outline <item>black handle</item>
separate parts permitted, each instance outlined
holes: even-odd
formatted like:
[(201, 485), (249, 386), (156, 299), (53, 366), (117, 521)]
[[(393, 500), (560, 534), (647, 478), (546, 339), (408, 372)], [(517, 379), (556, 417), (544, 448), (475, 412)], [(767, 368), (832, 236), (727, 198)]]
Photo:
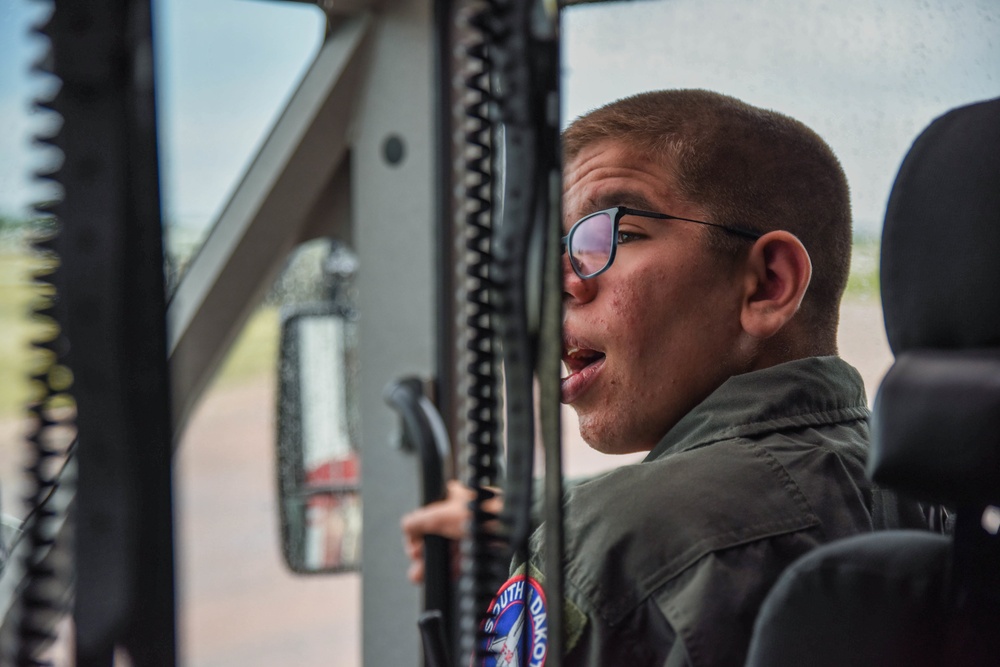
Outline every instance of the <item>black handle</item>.
[(417, 619), (424, 649), (424, 667), (451, 667), (448, 651), (446, 626), (443, 615), (440, 610), (430, 610), (425, 612)]
[[(449, 459), (450, 446), (442, 418), (433, 404), (424, 394), (422, 382), (416, 378), (408, 377), (388, 384), (383, 392), (384, 400), (400, 414), (404, 429), (403, 445), (405, 450), (415, 452), (418, 458), (421, 481), (421, 501), (424, 505), (444, 498), (446, 493), (445, 484)], [(424, 541), (424, 607), (428, 612), (437, 611), (441, 612), (440, 630), (443, 634), (443, 642), (447, 645), (451, 623), (451, 545), (449, 540), (441, 536), (427, 535)]]

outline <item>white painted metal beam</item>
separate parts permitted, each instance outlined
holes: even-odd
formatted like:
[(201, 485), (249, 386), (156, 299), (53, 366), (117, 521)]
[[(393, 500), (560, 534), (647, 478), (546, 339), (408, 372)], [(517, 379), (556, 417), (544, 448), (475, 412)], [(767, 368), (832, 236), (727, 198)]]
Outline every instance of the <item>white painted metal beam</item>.
[[(365, 78), (365, 56), (374, 20), (363, 14), (343, 20), (327, 40), (182, 279), (168, 307), (168, 330), (173, 392), (174, 433), (179, 436), (189, 414), (235, 338), (279, 270), (289, 251), (302, 239), (317, 203), (341, 168), (348, 151), (348, 136), (358, 91)], [(346, 218), (339, 222), (346, 234)]]

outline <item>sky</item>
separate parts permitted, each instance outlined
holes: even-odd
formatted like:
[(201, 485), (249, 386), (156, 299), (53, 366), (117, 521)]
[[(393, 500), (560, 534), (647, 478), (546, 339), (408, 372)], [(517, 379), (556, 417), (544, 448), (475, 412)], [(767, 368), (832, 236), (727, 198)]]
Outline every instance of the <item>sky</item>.
[[(842, 161), (851, 184), (856, 231), (877, 235), (894, 173), (913, 139), (934, 117), (955, 106), (1000, 95), (1000, 2), (989, 0), (845, 0), (829, 3), (783, 0), (660, 0), (580, 6), (564, 11), (563, 112), (565, 121), (617, 97), (653, 88), (694, 87), (718, 90), (799, 118), (826, 138)], [(214, 219), (318, 49), (324, 29), (320, 11), (304, 3), (260, 0), (157, 0), (155, 8), (162, 190), (165, 220), (174, 227), (202, 232)], [(44, 50), (43, 39), (29, 36), (28, 27), (45, 15), (46, 5), (38, 0), (0, 0), (0, 123), (0, 214), (22, 215), (31, 201), (51, 194), (29, 179), (31, 169), (59, 157), (32, 147), (31, 134), (52, 127), (53, 119), (32, 110), (31, 99), (51, 89), (52, 81), (28, 74), (29, 62)]]
[(29, 67), (42, 52), (45, 41), (28, 33), (29, 27), (44, 15), (44, 8), (37, 3), (20, 0), (0, 0), (0, 125), (4, 128), (0, 135), (0, 215), (23, 215), (27, 204), (40, 196), (40, 190), (33, 185), (28, 173), (31, 169), (41, 166), (44, 162), (37, 150), (32, 150), (30, 142), (33, 134), (46, 126), (39, 114), (33, 111), (30, 101), (36, 96), (51, 90), (51, 82), (41, 77), (31, 77)]
[[(170, 223), (200, 230), (213, 220), (319, 48), (324, 34), (324, 19), (319, 9), (302, 3), (259, 0), (154, 0), (154, 32), (157, 72), (157, 105), (164, 216)], [(51, 129), (53, 119), (33, 110), (33, 98), (52, 91), (52, 82), (28, 72), (31, 62), (45, 51), (45, 40), (30, 33), (31, 26), (47, 16), (47, 3), (39, 0), (0, 0), (0, 123), (9, 130), (0, 134), (0, 214), (23, 216), (28, 206), (52, 192), (31, 179), (31, 171), (54, 157), (32, 146), (33, 134)]]
[[(833, 3), (796, 0), (666, 0), (587, 6), (567, 12), (564, 23), (565, 39), (564, 112), (568, 117), (627, 94), (655, 88), (705, 88), (731, 94), (753, 104), (785, 113), (805, 122), (827, 140), (841, 160), (851, 185), (855, 230), (870, 234), (878, 234), (894, 175), (914, 138), (930, 121), (954, 106), (1000, 95), (1000, 3), (995, 0), (839, 0)], [(717, 8), (708, 16), (706, 6)]]

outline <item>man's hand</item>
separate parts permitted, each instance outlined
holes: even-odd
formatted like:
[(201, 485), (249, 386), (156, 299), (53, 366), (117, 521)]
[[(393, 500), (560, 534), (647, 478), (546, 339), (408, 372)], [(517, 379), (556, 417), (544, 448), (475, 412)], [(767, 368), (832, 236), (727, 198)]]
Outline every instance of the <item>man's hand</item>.
[[(438, 535), (454, 541), (460, 540), (467, 535), (471, 516), (470, 504), (475, 497), (473, 491), (458, 481), (452, 480), (447, 483), (446, 497), (442, 500), (426, 505), (404, 515), (401, 522), (404, 550), (411, 562), (407, 574), (410, 581), (416, 584), (422, 582), (424, 577), (424, 560), (423, 555), (425, 535)], [(485, 503), (485, 509), (498, 514), (502, 506), (502, 502), (498, 496)]]

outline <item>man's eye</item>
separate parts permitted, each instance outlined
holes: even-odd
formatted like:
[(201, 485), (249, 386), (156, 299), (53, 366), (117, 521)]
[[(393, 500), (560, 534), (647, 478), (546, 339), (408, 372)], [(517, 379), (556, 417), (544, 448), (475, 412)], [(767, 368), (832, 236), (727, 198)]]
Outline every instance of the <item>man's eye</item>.
[(641, 239), (642, 235), (637, 233), (619, 230), (617, 237), (617, 242), (619, 245), (626, 244), (633, 241)]

